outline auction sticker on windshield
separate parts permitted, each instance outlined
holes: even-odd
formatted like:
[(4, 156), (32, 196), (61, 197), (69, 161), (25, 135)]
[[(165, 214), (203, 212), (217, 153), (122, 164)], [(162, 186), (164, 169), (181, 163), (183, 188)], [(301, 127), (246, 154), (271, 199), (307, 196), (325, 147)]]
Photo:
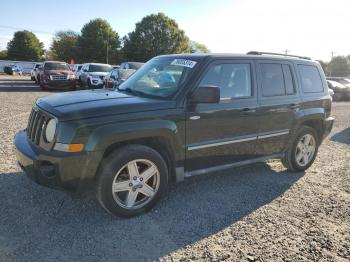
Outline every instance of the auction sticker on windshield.
[(197, 62), (195, 61), (183, 59), (174, 59), (174, 61), (172, 61), (171, 65), (183, 66), (184, 67), (193, 68), (196, 64)]

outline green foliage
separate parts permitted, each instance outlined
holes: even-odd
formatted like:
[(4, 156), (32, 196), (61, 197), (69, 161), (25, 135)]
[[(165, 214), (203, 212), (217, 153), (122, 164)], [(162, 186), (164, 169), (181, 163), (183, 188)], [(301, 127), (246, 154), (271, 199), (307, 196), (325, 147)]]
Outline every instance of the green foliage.
[(49, 56), (54, 60), (64, 61), (68, 63), (69, 63), (72, 58), (76, 63), (80, 60), (78, 56), (78, 49), (77, 47), (79, 35), (76, 33), (72, 31), (61, 31), (57, 33), (56, 34), (54, 38), (50, 49)]
[(43, 43), (41, 43), (37, 37), (31, 32), (25, 30), (23, 31), (19, 31), (15, 32), (13, 39), (8, 43), (7, 48), (7, 58), (11, 60), (33, 61), (37, 61), (41, 60), (44, 53)]
[(191, 53), (209, 53), (210, 51), (205, 45), (194, 41), (191, 41)]
[(125, 58), (131, 61), (137, 61), (144, 62), (157, 55), (179, 53), (189, 53), (191, 50), (188, 37), (185, 35), (184, 31), (179, 28), (175, 20), (171, 19), (162, 13), (154, 14), (144, 17), (141, 21), (136, 24), (134, 31), (130, 33), (123, 39), (124, 43), (123, 51)]
[(327, 67), (328, 67), (328, 63), (324, 61), (320, 60), (317, 60), (320, 64), (326, 76), (330, 75), (329, 74)]
[(6, 60), (7, 58), (7, 50), (4, 50), (0, 51), (0, 60)]
[(328, 70), (330, 76), (337, 76), (341, 77), (346, 76), (350, 76), (350, 66), (349, 62), (347, 58), (343, 56), (336, 56), (330, 61), (327, 67), (327, 71)]
[(79, 57), (80, 57), (79, 61), (84, 62), (97, 62), (106, 63), (107, 59), (107, 45), (108, 47), (108, 63), (118, 63), (120, 59), (120, 55), (118, 50), (120, 46), (120, 42), (118, 34), (111, 27), (109, 23), (105, 20), (98, 18), (91, 21), (84, 25), (81, 31), (81, 35), (78, 39)]

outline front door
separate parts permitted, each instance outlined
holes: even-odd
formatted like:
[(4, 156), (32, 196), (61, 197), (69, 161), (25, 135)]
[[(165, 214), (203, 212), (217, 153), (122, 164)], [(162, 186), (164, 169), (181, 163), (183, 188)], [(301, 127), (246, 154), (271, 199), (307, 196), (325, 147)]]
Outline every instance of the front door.
[(196, 87), (202, 86), (213, 85), (220, 87), (221, 98), (220, 102), (215, 104), (200, 104), (188, 106), (186, 114), (186, 162), (185, 166), (186, 172), (211, 167), (222, 165), (258, 157), (256, 154), (257, 141), (256, 140), (259, 129), (257, 113), (258, 109), (254, 63), (249, 60), (224, 60), (210, 64)]

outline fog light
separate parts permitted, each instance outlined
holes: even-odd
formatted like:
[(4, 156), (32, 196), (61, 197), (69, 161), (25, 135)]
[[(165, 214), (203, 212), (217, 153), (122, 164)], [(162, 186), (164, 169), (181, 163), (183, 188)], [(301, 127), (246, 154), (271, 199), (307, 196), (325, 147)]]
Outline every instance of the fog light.
[(84, 146), (84, 144), (70, 144), (56, 143), (54, 147), (54, 150), (68, 152), (81, 152), (83, 150)]

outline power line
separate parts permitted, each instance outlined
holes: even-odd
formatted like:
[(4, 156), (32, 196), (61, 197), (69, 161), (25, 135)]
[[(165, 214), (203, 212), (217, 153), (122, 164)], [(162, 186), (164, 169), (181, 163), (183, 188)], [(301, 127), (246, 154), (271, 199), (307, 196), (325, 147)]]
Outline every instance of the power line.
[(37, 30), (31, 30), (24, 28), (14, 27), (10, 26), (0, 25), (0, 28), (2, 28), (16, 30), (26, 30), (32, 32), (38, 33), (51, 35), (55, 35), (54, 33), (45, 31)]

